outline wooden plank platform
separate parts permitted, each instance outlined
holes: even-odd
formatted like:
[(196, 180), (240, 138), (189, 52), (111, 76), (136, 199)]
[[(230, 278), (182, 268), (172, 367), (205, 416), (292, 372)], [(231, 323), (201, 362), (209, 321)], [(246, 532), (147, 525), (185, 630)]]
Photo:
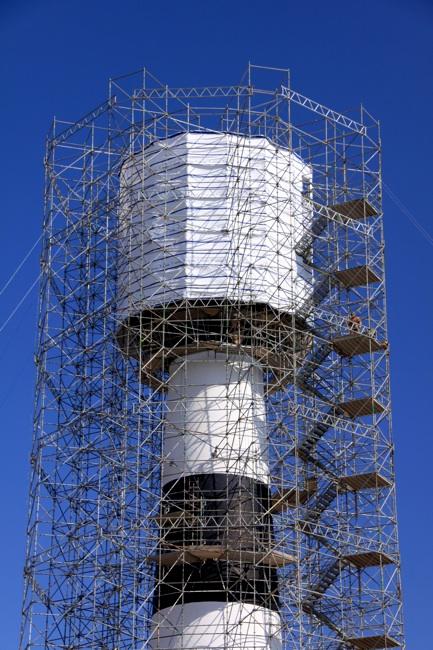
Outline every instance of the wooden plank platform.
[(298, 489), (294, 488), (278, 493), (272, 494), (272, 500), (271, 507), (269, 511), (271, 513), (278, 513), (289, 507), (295, 507), (299, 504), (303, 504), (317, 491), (317, 481), (313, 479), (307, 481), (304, 488)]
[(387, 348), (387, 342), (380, 342), (373, 338), (364, 334), (356, 333), (351, 333), (351, 334), (339, 337), (333, 340), (332, 344), (335, 350), (342, 356), (351, 357), (357, 355), (375, 352), (379, 350), (383, 350)]
[(377, 566), (381, 566), (393, 563), (393, 559), (385, 553), (374, 551), (368, 551), (366, 552), (349, 555), (344, 556), (344, 559), (354, 566), (358, 568), (365, 568)]
[(336, 212), (344, 216), (357, 220), (363, 219), (367, 217), (375, 216), (378, 214), (375, 208), (365, 198), (360, 198), (346, 201), (331, 205), (329, 207)]
[(239, 549), (230, 549), (217, 545), (204, 545), (202, 546), (188, 546), (170, 551), (166, 551), (147, 557), (148, 561), (155, 562), (163, 566), (170, 566), (179, 562), (192, 564), (209, 560), (227, 560), (258, 565), (263, 565), (273, 567), (281, 567), (287, 564), (295, 562), (295, 557), (289, 554), (275, 550), (271, 550), (267, 552), (261, 551), (251, 551)]
[(355, 491), (361, 491), (367, 489), (374, 489), (386, 487), (389, 488), (392, 484), (389, 480), (378, 473), (374, 472), (369, 473), (359, 474), (346, 476), (339, 479), (339, 485), (344, 489)]
[(349, 288), (366, 285), (379, 282), (381, 280), (374, 271), (367, 265), (361, 265), (359, 266), (335, 271), (333, 275), (337, 281), (341, 283), (345, 288)]
[(377, 635), (377, 636), (350, 638), (345, 639), (347, 643), (351, 644), (356, 648), (360, 650), (377, 650), (398, 647), (401, 645), (394, 639), (386, 635)]
[(384, 411), (384, 407), (375, 399), (371, 397), (367, 397), (365, 398), (360, 398), (341, 403), (338, 406), (348, 417), (353, 418), (380, 413)]

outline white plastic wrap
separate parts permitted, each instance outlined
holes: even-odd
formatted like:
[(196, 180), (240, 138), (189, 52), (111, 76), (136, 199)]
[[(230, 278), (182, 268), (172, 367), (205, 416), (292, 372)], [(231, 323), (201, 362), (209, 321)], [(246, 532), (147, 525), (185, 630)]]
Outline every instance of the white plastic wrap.
[(309, 210), (302, 193), (306, 183), (311, 183), (311, 170), (294, 154), (271, 143), (263, 138), (250, 138), (221, 133), (184, 133), (168, 139), (157, 141), (125, 162), (120, 175), (121, 189), (119, 279), (119, 311), (122, 318), (136, 313), (143, 309), (187, 298), (224, 299), (246, 302), (265, 303), (278, 309), (295, 311), (309, 294), (308, 276), (294, 253), (294, 245), (302, 237), (309, 222)]

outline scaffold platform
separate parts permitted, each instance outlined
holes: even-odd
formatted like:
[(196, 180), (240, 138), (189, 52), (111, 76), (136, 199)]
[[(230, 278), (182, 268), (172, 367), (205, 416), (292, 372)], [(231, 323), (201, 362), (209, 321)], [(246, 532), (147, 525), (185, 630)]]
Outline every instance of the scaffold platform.
[(360, 491), (368, 489), (389, 488), (393, 485), (387, 478), (376, 472), (372, 472), (368, 473), (348, 475), (340, 478), (339, 483), (340, 487), (353, 491)]
[(376, 283), (380, 281), (379, 277), (368, 264), (340, 270), (334, 271), (334, 277), (344, 288), (348, 289)]
[(266, 551), (255, 551), (239, 549), (228, 549), (219, 545), (203, 545), (199, 546), (189, 546), (169, 551), (164, 551), (149, 556), (148, 560), (163, 566), (170, 566), (179, 562), (191, 564), (208, 560), (226, 560), (234, 562), (249, 563), (274, 567), (281, 567), (296, 562), (295, 556), (276, 550)]
[(339, 408), (352, 419), (358, 417), (382, 413), (384, 410), (384, 406), (376, 399), (372, 397), (367, 397), (350, 400), (339, 404)]
[(343, 556), (343, 559), (359, 569), (376, 566), (380, 566), (393, 563), (394, 561), (390, 556), (384, 553), (375, 551), (367, 551), (363, 553), (359, 553), (348, 555)]
[(381, 342), (374, 338), (364, 334), (358, 333), (353, 333), (338, 337), (332, 340), (332, 346), (341, 356), (350, 357), (365, 354), (370, 354), (374, 352), (387, 349), (388, 345), (385, 341)]
[(368, 200), (364, 198), (360, 198), (337, 203), (329, 206), (332, 210), (344, 216), (355, 220), (359, 220), (368, 217), (376, 216), (378, 213)]
[(394, 639), (386, 635), (377, 635), (377, 636), (350, 638), (347, 639), (347, 643), (351, 644), (353, 646), (358, 650), (381, 650), (389, 648), (400, 647), (400, 644)]

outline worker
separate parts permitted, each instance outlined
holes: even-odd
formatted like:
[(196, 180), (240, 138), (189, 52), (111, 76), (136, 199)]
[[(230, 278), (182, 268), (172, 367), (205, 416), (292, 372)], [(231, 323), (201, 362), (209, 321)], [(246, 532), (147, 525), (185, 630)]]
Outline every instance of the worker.
[(361, 318), (357, 315), (355, 313), (351, 312), (348, 318), (348, 323), (349, 329), (353, 332), (358, 332), (360, 331), (361, 323)]

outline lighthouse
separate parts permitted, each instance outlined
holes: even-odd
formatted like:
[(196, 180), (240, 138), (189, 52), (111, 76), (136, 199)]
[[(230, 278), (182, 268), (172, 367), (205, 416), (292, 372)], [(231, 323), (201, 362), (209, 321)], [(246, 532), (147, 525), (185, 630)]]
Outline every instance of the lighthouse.
[(120, 173), (120, 196), (118, 310), (122, 324), (117, 335), (124, 353), (138, 361), (143, 384), (162, 391), (164, 414), (161, 441), (158, 512), (154, 519), (159, 551), (147, 560), (156, 567), (150, 647), (155, 650), (224, 648), (281, 650), (282, 644), (277, 570), (296, 559), (276, 542), (273, 518), (273, 490), (266, 403), (268, 385), (289, 382), (297, 348), (304, 348), (305, 326), (301, 310), (309, 295), (312, 280), (302, 258), (296, 252), (296, 244), (305, 234), (309, 208), (307, 198), (312, 179), (311, 168), (289, 149), (272, 143), (268, 138), (199, 130), (179, 133), (155, 140), (123, 161)]

